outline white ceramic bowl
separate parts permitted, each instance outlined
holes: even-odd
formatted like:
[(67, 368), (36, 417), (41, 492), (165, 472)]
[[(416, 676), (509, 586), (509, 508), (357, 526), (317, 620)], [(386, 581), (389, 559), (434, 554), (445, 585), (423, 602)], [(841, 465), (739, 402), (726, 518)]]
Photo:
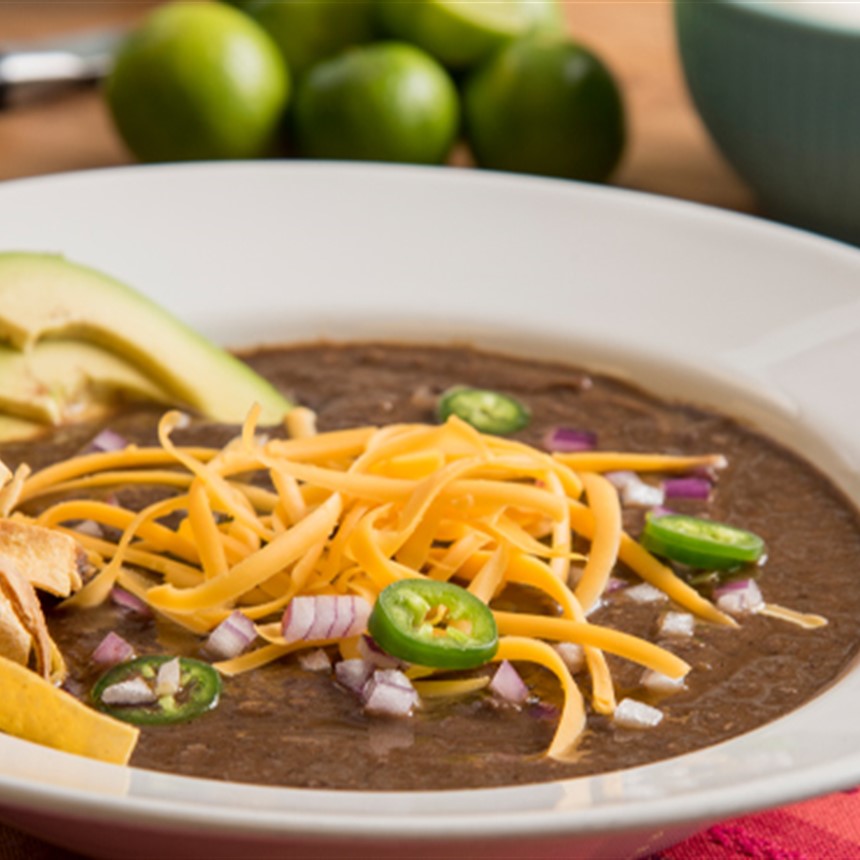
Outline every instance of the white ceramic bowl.
[[(0, 233), (4, 247), (56, 251), (124, 278), (215, 338), (232, 345), (326, 337), (391, 337), (443, 341), (467, 339), (479, 345), (587, 363), (631, 377), (647, 387), (714, 406), (754, 422), (816, 461), (856, 502), (860, 497), (860, 398), (853, 396), (855, 369), (860, 363), (860, 251), (744, 217), (628, 192), (539, 179), (442, 169), (306, 164), (234, 164), (121, 169), (0, 185)], [(191, 779), (100, 764), (0, 736), (0, 808), (13, 823), (80, 852), (106, 858), (365, 857), (526, 857), (629, 858), (658, 849), (715, 820), (860, 783), (860, 674), (851, 671), (825, 694), (767, 727), (691, 755), (606, 775), (525, 787), (455, 792), (374, 794), (266, 788)]]
[(765, 210), (773, 216), (860, 245), (860, 102), (856, 96), (860, 69), (860, 0), (675, 0), (675, 16), (679, 47), (687, 83), (700, 115), (721, 151), (756, 192)]

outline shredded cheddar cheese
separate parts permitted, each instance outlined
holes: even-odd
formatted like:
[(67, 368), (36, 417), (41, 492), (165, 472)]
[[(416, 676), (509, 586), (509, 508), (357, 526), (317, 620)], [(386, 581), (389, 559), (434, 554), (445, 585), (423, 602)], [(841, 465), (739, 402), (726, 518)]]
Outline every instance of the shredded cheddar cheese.
[[(617, 493), (600, 472), (623, 468), (674, 471), (718, 463), (719, 458), (586, 453), (553, 456), (519, 442), (483, 435), (454, 416), (441, 426), (397, 425), (317, 433), (313, 413), (295, 408), (288, 416), (289, 439), (266, 439), (256, 434), (256, 412), (251, 413), (239, 436), (222, 449), (177, 446), (171, 437), (185, 418), (168, 412), (159, 424), (159, 447), (84, 455), (28, 475), (4, 476), (9, 509), (39, 500), (37, 523), (72, 534), (71, 522), (88, 519), (121, 532), (120, 539), (76, 535), (99, 572), (66, 602), (87, 607), (102, 601), (117, 582), (166, 618), (204, 636), (239, 607), (256, 625), (262, 646), (214, 665), (226, 676), (249, 671), (303, 648), (336, 643), (346, 659), (357, 655), (355, 639), (288, 643), (281, 634), (279, 615), (297, 595), (358, 595), (372, 603), (385, 586), (408, 577), (458, 581), (493, 610), (501, 638), (496, 660), (533, 661), (557, 677), (565, 700), (549, 756), (569, 757), (585, 724), (584, 695), (552, 643), (567, 642), (583, 645), (593, 709), (612, 715), (616, 697), (606, 653), (678, 679), (691, 668), (671, 652), (639, 637), (589, 622), (587, 614), (599, 604), (618, 561), (703, 620), (726, 625), (735, 623), (623, 532)], [(76, 494), (130, 483), (154, 485), (168, 491), (167, 496), (137, 512)], [(484, 688), (487, 677), (437, 678), (432, 671), (415, 681), (424, 696), (456, 696)], [(510, 584), (542, 593), (546, 613), (502, 611), (493, 604)], [(584, 555), (573, 549), (587, 544)]]

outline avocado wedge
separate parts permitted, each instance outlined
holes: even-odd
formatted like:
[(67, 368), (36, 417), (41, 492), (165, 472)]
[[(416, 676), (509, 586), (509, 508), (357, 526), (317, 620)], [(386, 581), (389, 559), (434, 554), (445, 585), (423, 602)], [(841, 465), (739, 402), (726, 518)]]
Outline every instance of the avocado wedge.
[[(171, 404), (188, 408), (212, 419), (229, 423), (241, 423), (254, 403), (261, 404), (260, 424), (278, 424), (292, 405), (271, 385), (242, 362), (202, 336), (144, 296), (111, 277), (56, 255), (25, 252), (0, 253), (0, 341), (26, 356), (52, 339), (90, 344), (112, 355), (145, 379), (153, 390), (161, 392)], [(0, 374), (0, 402), (12, 399), (8, 374)]]
[(13, 441), (19, 441), (36, 438), (49, 429), (49, 425), (40, 422), (36, 422), (3, 413), (0, 413), (0, 442)]
[(52, 425), (59, 425), (100, 415), (123, 401), (146, 401), (171, 405), (171, 396), (152, 382), (150, 378), (115, 354), (89, 343), (71, 340), (42, 340), (23, 353), (0, 343), (0, 411), (12, 416)]

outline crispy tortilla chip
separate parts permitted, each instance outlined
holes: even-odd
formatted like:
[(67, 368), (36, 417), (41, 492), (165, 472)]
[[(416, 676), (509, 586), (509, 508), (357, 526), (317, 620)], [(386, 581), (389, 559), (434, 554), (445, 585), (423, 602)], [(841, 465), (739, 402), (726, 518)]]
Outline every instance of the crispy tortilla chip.
[(16, 663), (24, 666), (28, 665), (30, 653), (32, 649), (32, 637), (20, 620), (11, 601), (0, 592), (0, 655)]
[(0, 657), (0, 688), (4, 692), (0, 699), (0, 731), (28, 740), (68, 752), (118, 764), (127, 764), (137, 740), (140, 729), (95, 711), (44, 679), (13, 662)]
[(39, 600), (33, 587), (19, 572), (14, 561), (4, 556), (0, 556), (0, 592), (9, 601), (20, 621), (32, 638), (36, 659), (36, 671), (47, 679), (53, 675), (53, 645), (41, 607)]
[(0, 519), (0, 555), (12, 559), (19, 573), (34, 587), (60, 597), (66, 597), (81, 587), (80, 562), (84, 556), (82, 547), (74, 538), (67, 534), (34, 524), (18, 517), (11, 519)]
[[(17, 504), (25, 482), (31, 472), (30, 466), (22, 463), (13, 474), (5, 475), (0, 473), (0, 517), (8, 517)], [(9, 473), (9, 469), (4, 464), (0, 470)]]
[(4, 462), (0, 458), (0, 488), (4, 487), (8, 481), (12, 478), (12, 472)]

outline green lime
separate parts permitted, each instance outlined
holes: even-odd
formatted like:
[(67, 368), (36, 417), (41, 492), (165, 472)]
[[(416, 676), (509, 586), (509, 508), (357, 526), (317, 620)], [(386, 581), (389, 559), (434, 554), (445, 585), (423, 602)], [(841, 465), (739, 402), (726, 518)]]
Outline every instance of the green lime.
[(451, 69), (467, 69), (480, 62), (501, 46), (515, 38), (537, 31), (562, 31), (563, 20), (559, 4), (554, 0), (480, 0), (383, 0), (379, 7), (381, 23), (392, 36), (418, 45)]
[(286, 66), (272, 39), (244, 13), (224, 4), (211, 2), (180, 2), (164, 5), (151, 14), (120, 48), (105, 90), (109, 108), (119, 132), (133, 153), (142, 161), (163, 161), (257, 157), (266, 152), (281, 122), (289, 100), (290, 80)]
[(626, 137), (624, 110), (619, 90), (610, 72), (593, 53), (561, 36), (536, 36), (513, 42), (499, 52), (467, 81), (464, 93), (464, 112), (466, 135), (477, 163), (487, 168), (556, 176), (589, 181), (605, 181), (616, 166), (622, 154)]
[(293, 117), (293, 127), (299, 153), (312, 158), (407, 162), (436, 164), (445, 161), (457, 134), (459, 123), (459, 101), (455, 86), (446, 71), (426, 53), (410, 45), (394, 42), (380, 42), (367, 46), (351, 48), (336, 57), (315, 65), (300, 82), (297, 89)]
[(349, 46), (372, 41), (376, 36), (374, 0), (280, 0), (253, 0), (244, 4), (244, 9), (270, 34), (279, 47), (293, 75), (301, 75), (317, 62), (332, 56)]

